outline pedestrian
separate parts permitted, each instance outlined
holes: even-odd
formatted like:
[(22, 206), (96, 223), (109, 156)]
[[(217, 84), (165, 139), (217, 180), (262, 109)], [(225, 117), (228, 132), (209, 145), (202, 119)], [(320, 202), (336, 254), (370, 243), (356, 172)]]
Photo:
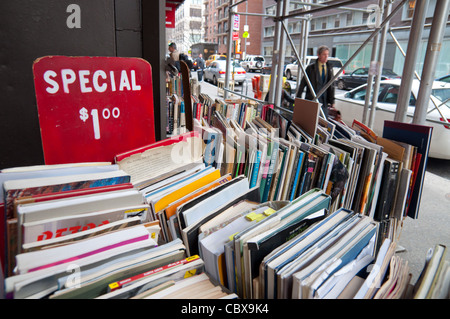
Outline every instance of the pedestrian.
[(200, 53), (196, 60), (197, 64), (197, 71), (198, 81), (201, 82), (203, 78), (204, 73), (205, 63), (204, 59), (202, 58), (202, 54)]
[[(316, 94), (330, 81), (333, 76), (332, 67), (328, 61), (329, 53), (329, 48), (326, 46), (319, 46), (317, 53), (318, 56), (316, 62), (307, 66), (305, 70), (307, 75)], [(329, 116), (329, 108), (334, 109), (335, 97), (334, 85), (330, 85), (318, 99), (327, 120)], [(314, 98), (313, 94), (307, 84), (305, 76), (303, 76), (297, 92), (297, 97), (300, 99), (306, 86), (306, 92), (305, 99), (309, 100), (313, 100)]]
[(178, 75), (180, 71), (179, 53), (177, 49), (176, 43), (172, 42), (168, 45), (169, 54), (166, 59), (166, 65), (165, 67), (166, 71), (170, 77), (173, 77)]

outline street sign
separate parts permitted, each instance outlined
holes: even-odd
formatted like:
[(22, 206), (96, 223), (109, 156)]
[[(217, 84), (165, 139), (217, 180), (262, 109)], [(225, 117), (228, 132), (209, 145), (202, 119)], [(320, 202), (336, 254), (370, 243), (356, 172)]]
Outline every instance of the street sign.
[(249, 35), (248, 31), (247, 31), (243, 32), (242, 38), (243, 37), (244, 38), (248, 38), (249, 36)]
[(166, 2), (166, 7), (165, 12), (166, 16), (165, 17), (165, 22), (166, 28), (175, 28), (175, 13), (177, 4), (167, 3)]
[(233, 31), (232, 38), (233, 42), (234, 41), (239, 39), (239, 32), (237, 31)]
[(35, 89), (45, 164), (53, 164), (104, 161), (114, 162), (114, 156), (125, 151), (155, 142), (152, 80), (150, 63), (142, 59), (115, 57), (83, 57), (47, 56), (37, 60), (33, 66)]

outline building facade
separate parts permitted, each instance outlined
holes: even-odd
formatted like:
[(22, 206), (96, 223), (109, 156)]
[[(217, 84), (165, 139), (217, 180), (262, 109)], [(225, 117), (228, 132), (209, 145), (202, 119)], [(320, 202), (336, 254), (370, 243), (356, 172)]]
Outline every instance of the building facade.
[[(204, 42), (218, 43), (218, 54), (226, 54), (228, 47), (228, 38), (229, 26), (234, 27), (229, 22), (229, 0), (203, 0), (204, 8), (203, 14), (204, 20)], [(262, 20), (260, 16), (250, 16), (242, 14), (238, 14), (239, 18), (239, 30), (237, 30), (238, 38), (233, 44), (233, 53), (236, 52), (236, 58), (244, 58), (246, 54), (258, 55), (262, 54), (262, 44), (261, 40), (262, 24)], [(245, 1), (237, 6), (236, 13), (263, 13), (263, 1)], [(249, 37), (245, 38), (243, 36), (246, 29)]]
[[(362, 45), (374, 30), (375, 14), (362, 11), (353, 11), (337, 8), (315, 12), (311, 17), (309, 25), (309, 34), (307, 44), (307, 55), (316, 55), (317, 48), (322, 45), (327, 45), (331, 50), (331, 55), (339, 58), (345, 63)], [(406, 52), (409, 39), (411, 24), (416, 0), (410, 0), (389, 20), (389, 28), (402, 49)], [(388, 32), (386, 39), (386, 48), (383, 66), (401, 75), (405, 59), (393, 38)], [(417, 61), (416, 69), (420, 76), (421, 73), (430, 31), (430, 25), (432, 21), (437, 0), (430, 0), (426, 15), (425, 25), (422, 35), (419, 55)], [(275, 23), (272, 18), (264, 18), (263, 25), (262, 49), (266, 60), (270, 60), (273, 53), (273, 40)], [(372, 53), (372, 43), (368, 43), (364, 48), (351, 62), (346, 71), (352, 71), (360, 67), (369, 67)], [(298, 52), (299, 51), (301, 31), (301, 20), (294, 18), (284, 20)], [(450, 73), (450, 58), (444, 54), (440, 54), (438, 65), (436, 69), (436, 78)], [(374, 0), (355, 3), (350, 7), (362, 9), (376, 8), (380, 1)], [(276, 0), (264, 0), (264, 13), (276, 15)], [(450, 48), (450, 27), (446, 26), (441, 52), (447, 52)], [(290, 1), (290, 13), (297, 12), (296, 10), (304, 10), (303, 5), (296, 1)], [(285, 57), (292, 57), (294, 52), (288, 40), (286, 42)], [(311, 3), (325, 4), (331, 1), (319, 1), (315, 0)], [(392, 9), (398, 5), (399, 1), (393, 1)]]
[(179, 51), (188, 54), (192, 45), (199, 42), (202, 42), (204, 37), (203, 32), (203, 0), (185, 0), (177, 9), (175, 15), (175, 29), (166, 29), (170, 31), (166, 35), (168, 42), (175, 42)]

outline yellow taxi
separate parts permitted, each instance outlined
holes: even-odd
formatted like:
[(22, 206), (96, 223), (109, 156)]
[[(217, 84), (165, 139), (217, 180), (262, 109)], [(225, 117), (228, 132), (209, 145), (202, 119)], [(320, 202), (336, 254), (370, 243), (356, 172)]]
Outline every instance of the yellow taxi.
[(226, 55), (215, 54), (210, 56), (209, 56), (207, 60), (205, 62), (205, 66), (208, 67), (213, 61), (218, 60), (226, 60)]

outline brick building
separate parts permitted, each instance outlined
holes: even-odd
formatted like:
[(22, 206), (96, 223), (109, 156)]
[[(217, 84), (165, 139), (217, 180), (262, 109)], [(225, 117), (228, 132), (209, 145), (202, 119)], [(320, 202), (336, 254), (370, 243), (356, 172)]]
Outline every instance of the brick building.
[[(227, 43), (228, 39), (229, 21), (229, 0), (204, 0), (204, 10), (203, 14), (204, 18), (204, 41), (209, 42), (218, 43), (218, 53), (222, 54), (226, 54), (228, 46)], [(244, 54), (252, 54), (257, 55), (262, 54), (261, 37), (262, 33), (262, 21), (261, 17), (257, 16), (239, 15), (239, 38), (236, 42), (236, 48), (237, 57), (243, 58)], [(238, 13), (263, 13), (263, 1), (247, 1), (238, 5), (235, 11)], [(249, 38), (245, 42), (242, 36), (244, 31), (244, 25), (248, 25)]]

